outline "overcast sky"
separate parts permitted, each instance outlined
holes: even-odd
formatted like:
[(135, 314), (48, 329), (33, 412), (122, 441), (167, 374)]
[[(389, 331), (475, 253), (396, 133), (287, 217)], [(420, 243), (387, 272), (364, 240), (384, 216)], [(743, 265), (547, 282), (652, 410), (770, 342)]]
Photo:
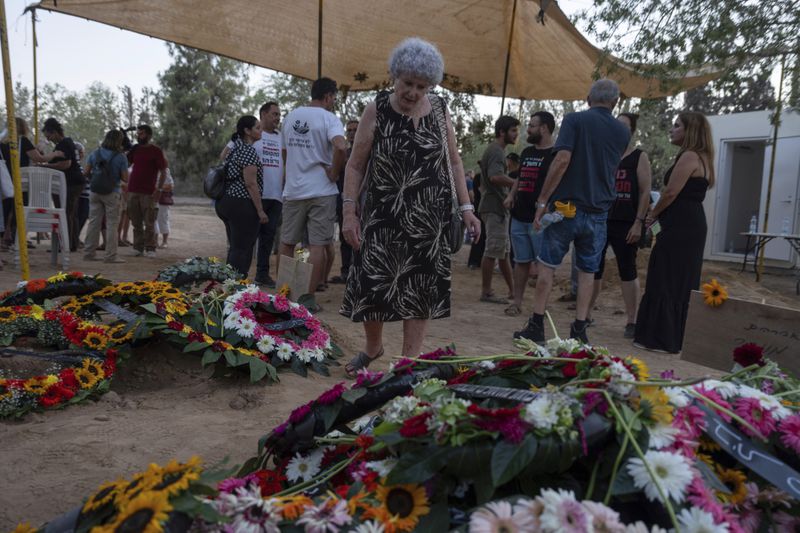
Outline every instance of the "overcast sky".
[[(81, 90), (94, 81), (100, 81), (111, 87), (126, 85), (131, 86), (137, 94), (144, 86), (154, 87), (158, 85), (157, 74), (169, 67), (170, 59), (163, 41), (75, 17), (40, 10), (38, 14), (37, 30), (38, 46), (37, 53), (39, 86), (49, 83), (59, 83), (72, 90)], [(31, 14), (23, 15), (24, 9), (32, 0), (5, 0), (13, 78), (31, 88), (33, 84)], [(591, 0), (566, 0), (559, 3), (568, 15), (591, 5)], [(499, 99), (487, 98), (480, 105), (487, 108), (486, 112), (498, 113)], [(270, 73), (268, 69), (257, 68), (252, 79), (257, 80)], [(0, 101), (5, 102), (4, 92), (0, 90)]]

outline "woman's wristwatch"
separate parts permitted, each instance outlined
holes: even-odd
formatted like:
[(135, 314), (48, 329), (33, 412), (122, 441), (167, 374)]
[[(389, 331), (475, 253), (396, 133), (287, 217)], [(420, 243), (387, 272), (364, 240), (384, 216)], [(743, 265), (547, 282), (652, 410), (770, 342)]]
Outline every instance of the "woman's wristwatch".
[(470, 203), (464, 203), (466, 204), (462, 204), (458, 207), (460, 212), (473, 211), (474, 213), (474, 205)]

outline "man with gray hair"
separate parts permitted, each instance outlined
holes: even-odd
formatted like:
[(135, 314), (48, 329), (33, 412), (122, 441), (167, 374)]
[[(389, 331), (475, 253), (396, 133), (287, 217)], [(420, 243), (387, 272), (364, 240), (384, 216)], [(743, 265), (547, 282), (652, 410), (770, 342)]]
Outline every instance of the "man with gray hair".
[(563, 120), (553, 151), (557, 153), (551, 164), (541, 192), (537, 200), (534, 224), (537, 231), (541, 231), (544, 214), (553, 207), (564, 219), (544, 225), (542, 249), (537, 258), (541, 264), (534, 299), (534, 310), (524, 329), (513, 334), (515, 338), (524, 337), (540, 344), (545, 340), (543, 320), (548, 298), (552, 288), (554, 273), (573, 242), (578, 273), (578, 289), (575, 321), (570, 327), (570, 337), (587, 344), (586, 321), (593, 288), (593, 274), (598, 271), (606, 237), (606, 217), (615, 199), (615, 171), (630, 140), (630, 131), (612, 115), (612, 111), (618, 102), (620, 93), (617, 83), (608, 79), (600, 79), (592, 85), (587, 100), (590, 107), (584, 111), (567, 114)]

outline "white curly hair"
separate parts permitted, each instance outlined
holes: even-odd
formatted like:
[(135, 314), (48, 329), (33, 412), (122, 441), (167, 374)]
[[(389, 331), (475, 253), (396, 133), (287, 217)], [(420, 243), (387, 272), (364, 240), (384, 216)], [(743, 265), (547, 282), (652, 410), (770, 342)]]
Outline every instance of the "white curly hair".
[(396, 79), (403, 75), (407, 75), (424, 79), (434, 86), (440, 84), (444, 75), (444, 63), (442, 55), (436, 46), (429, 42), (413, 36), (404, 40), (394, 48), (389, 59), (389, 70), (392, 77)]

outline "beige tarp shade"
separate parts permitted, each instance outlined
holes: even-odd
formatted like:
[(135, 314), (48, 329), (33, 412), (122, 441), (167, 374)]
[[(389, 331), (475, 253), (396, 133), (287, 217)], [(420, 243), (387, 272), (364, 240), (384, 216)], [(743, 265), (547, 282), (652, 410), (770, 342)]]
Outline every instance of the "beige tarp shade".
[[(480, 94), (501, 96), (513, 0), (324, 0), (322, 74), (354, 90), (371, 89), (388, 81), (387, 58), (392, 48), (405, 37), (418, 36), (436, 43), (444, 55), (447, 78), (443, 85), (454, 90), (470, 90)], [(317, 28), (319, 0), (44, 0), (39, 7), (104, 23), (309, 79), (317, 78)], [(549, 4), (544, 26), (536, 21), (540, 3), (532, 0), (518, 0), (506, 96), (515, 98), (576, 100), (585, 98), (600, 51), (589, 43), (571, 24), (555, 2)], [(624, 67), (613, 74), (626, 96), (653, 97), (667, 94), (657, 82), (634, 75)], [(686, 77), (667, 91), (673, 93), (704, 83), (715, 76)], [(148, 58), (132, 57), (136, 61), (144, 61)]]

